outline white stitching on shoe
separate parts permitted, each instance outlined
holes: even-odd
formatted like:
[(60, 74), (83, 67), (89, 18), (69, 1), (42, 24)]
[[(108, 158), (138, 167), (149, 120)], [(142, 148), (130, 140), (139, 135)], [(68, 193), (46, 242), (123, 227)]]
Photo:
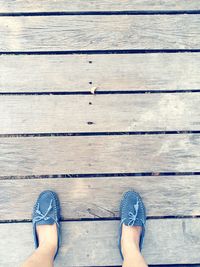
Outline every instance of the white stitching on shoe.
[(51, 210), (53, 206), (52, 205), (53, 200), (51, 198), (50, 204), (45, 214), (44, 214), (40, 211), (40, 207), (39, 203), (38, 203), (35, 213), (36, 213), (39, 215), (37, 216), (33, 219), (33, 224), (34, 224), (42, 220), (46, 220), (45, 221), (51, 218), (51, 220), (52, 218), (59, 227), (59, 224), (57, 220), (57, 215), (55, 220), (53, 217), (49, 216), (47, 216), (48, 214)]
[[(134, 203), (135, 215), (133, 212), (129, 212), (128, 215), (129, 223), (128, 221), (128, 226), (132, 226), (134, 225), (138, 214), (139, 206), (139, 200), (137, 197), (137, 201), (135, 205)], [(122, 225), (127, 218), (123, 218), (120, 225)]]
[(135, 214), (132, 213), (134, 212), (129, 212), (128, 216), (129, 214), (129, 220), (130, 220), (128, 224), (129, 226), (133, 226), (137, 217), (138, 213), (139, 205), (139, 201), (137, 198), (137, 202), (134, 206), (135, 210)]

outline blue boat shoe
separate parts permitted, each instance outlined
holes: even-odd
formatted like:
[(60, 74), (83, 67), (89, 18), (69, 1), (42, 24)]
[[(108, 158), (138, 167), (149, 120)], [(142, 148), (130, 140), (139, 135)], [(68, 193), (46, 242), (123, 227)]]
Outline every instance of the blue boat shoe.
[(52, 191), (48, 190), (42, 192), (39, 196), (33, 209), (32, 219), (33, 225), (33, 232), (34, 238), (35, 248), (38, 248), (39, 245), (38, 238), (36, 230), (36, 226), (39, 225), (53, 225), (55, 222), (57, 227), (58, 240), (58, 244), (56, 253), (54, 259), (56, 258), (61, 243), (61, 239), (60, 218), (60, 205), (58, 197), (56, 193)]
[(133, 191), (128, 191), (123, 195), (120, 206), (120, 216), (121, 220), (119, 230), (119, 237), (118, 244), (120, 252), (122, 258), (123, 260), (123, 257), (121, 249), (121, 245), (122, 227), (124, 223), (127, 226), (141, 226), (142, 228), (139, 245), (141, 251), (142, 247), (145, 233), (146, 217), (146, 213), (144, 204), (139, 194)]

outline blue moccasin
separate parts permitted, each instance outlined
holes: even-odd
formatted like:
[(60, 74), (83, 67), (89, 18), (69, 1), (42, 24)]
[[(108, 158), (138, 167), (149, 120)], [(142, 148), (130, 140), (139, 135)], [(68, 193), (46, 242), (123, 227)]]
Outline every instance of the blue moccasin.
[(56, 253), (54, 259), (56, 258), (60, 246), (61, 240), (60, 218), (60, 205), (58, 197), (56, 193), (52, 191), (48, 190), (42, 192), (39, 196), (33, 209), (32, 219), (33, 223), (33, 231), (35, 246), (36, 249), (39, 245), (36, 229), (37, 224), (38, 225), (51, 225), (55, 223), (56, 223), (58, 236), (58, 245)]
[(123, 196), (120, 207), (120, 217), (121, 219), (119, 231), (119, 237), (118, 244), (120, 252), (120, 253), (123, 260), (123, 257), (121, 249), (121, 245), (122, 225), (124, 224), (127, 226), (140, 226), (142, 227), (142, 231), (141, 233), (139, 246), (141, 251), (142, 247), (145, 233), (146, 218), (146, 214), (145, 207), (141, 198), (139, 194), (133, 191), (127, 191)]

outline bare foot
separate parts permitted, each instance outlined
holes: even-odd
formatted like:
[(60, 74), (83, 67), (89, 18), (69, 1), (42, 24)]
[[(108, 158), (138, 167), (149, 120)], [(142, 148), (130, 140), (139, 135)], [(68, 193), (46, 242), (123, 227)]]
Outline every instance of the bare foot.
[(52, 225), (37, 225), (36, 229), (39, 243), (39, 247), (44, 247), (47, 249), (51, 252), (51, 254), (55, 255), (57, 248), (58, 244), (58, 240), (57, 227), (55, 223)]
[(127, 226), (123, 224), (122, 229), (122, 233), (121, 244), (122, 252), (123, 256), (127, 255), (130, 252), (134, 250), (140, 251), (139, 247), (140, 237), (142, 229), (142, 227), (138, 226)]

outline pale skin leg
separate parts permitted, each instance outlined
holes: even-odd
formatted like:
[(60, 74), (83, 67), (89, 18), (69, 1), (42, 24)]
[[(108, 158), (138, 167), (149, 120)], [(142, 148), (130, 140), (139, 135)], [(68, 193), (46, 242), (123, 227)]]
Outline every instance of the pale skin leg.
[(23, 263), (21, 267), (53, 267), (54, 257), (56, 252), (57, 246), (57, 241), (58, 241), (56, 224), (52, 225), (41, 225), (37, 226), (37, 235), (39, 239), (39, 246), (31, 256)]
[(140, 252), (139, 246), (139, 242), (141, 230), (141, 227), (139, 226), (127, 226), (123, 224), (122, 231), (122, 235), (121, 244), (122, 252), (124, 259), (122, 267), (147, 267), (147, 265), (143, 257)]
[[(45, 225), (37, 226), (37, 232), (39, 240), (39, 247), (35, 251), (26, 261), (21, 267), (36, 267), (40, 266), (45, 267), (53, 267), (54, 256), (56, 252), (57, 246), (57, 231), (55, 223), (54, 225)], [(123, 225), (122, 230), (122, 237), (121, 241), (122, 253), (124, 258), (123, 267), (148, 267), (144, 259), (140, 252), (139, 247), (139, 240), (141, 231), (141, 227), (134, 226), (132, 227)]]

